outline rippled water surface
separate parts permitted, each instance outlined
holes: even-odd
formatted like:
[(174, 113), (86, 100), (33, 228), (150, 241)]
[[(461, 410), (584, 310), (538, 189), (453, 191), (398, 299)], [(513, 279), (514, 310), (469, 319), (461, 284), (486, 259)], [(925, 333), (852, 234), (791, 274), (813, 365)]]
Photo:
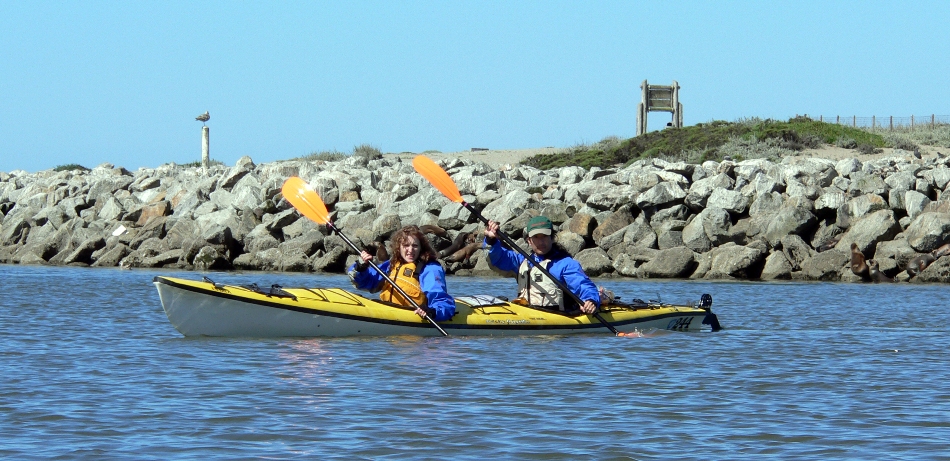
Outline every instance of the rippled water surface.
[[(199, 278), (204, 274), (162, 271), (0, 266), (0, 456), (15, 459), (198, 459), (272, 458), (281, 459), (758, 459), (767, 454), (786, 459), (950, 459), (950, 288), (944, 285), (803, 283), (716, 283), (693, 281), (598, 280), (624, 299), (698, 300), (701, 293), (713, 294), (715, 311), (726, 330), (719, 333), (671, 333), (635, 339), (593, 334), (573, 337), (531, 336), (504, 338), (185, 339), (168, 323), (151, 280), (156, 274)], [(221, 283), (294, 286), (348, 286), (345, 277), (262, 273), (207, 273)], [(449, 278), (453, 294), (511, 294), (515, 282), (503, 279)]]

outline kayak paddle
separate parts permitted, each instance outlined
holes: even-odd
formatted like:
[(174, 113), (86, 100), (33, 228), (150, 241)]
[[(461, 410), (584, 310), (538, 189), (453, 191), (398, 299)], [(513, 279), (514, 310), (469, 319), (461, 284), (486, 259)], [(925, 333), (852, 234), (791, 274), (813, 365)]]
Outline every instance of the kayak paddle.
[[(330, 221), (327, 207), (313, 188), (299, 177), (289, 177), (282, 186), (283, 196), (302, 214), (313, 221), (327, 226), (330, 231), (339, 235), (355, 252), (360, 253), (359, 248), (340, 230)], [(380, 274), (407, 300), (417, 309), (422, 309), (415, 301), (370, 259), (369, 264)], [(449, 335), (427, 314), (423, 317), (430, 322), (444, 337)]]
[[(427, 157), (419, 155), (413, 158), (413, 166), (416, 171), (425, 178), (451, 201), (462, 205), (487, 226), (488, 220), (470, 204), (464, 201), (455, 182), (451, 178), (439, 165)], [(569, 294), (579, 307), (585, 303), (577, 295), (543, 267), (539, 265), (534, 265), (551, 280), (565, 293)], [(497, 235), (512, 248), (519, 252), (524, 258), (530, 260), (530, 255), (499, 228)], [(620, 332), (595, 311), (592, 315), (613, 333), (618, 336), (627, 336), (627, 333)], [(629, 336), (637, 336), (635, 333)]]

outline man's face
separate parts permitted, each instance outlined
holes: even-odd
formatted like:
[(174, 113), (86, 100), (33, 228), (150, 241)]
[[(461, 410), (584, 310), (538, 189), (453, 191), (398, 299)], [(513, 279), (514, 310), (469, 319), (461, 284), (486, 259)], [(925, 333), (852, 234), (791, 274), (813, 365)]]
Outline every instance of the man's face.
[(553, 240), (552, 236), (543, 234), (538, 234), (526, 238), (532, 250), (536, 255), (542, 256), (548, 253), (551, 249), (553, 245)]

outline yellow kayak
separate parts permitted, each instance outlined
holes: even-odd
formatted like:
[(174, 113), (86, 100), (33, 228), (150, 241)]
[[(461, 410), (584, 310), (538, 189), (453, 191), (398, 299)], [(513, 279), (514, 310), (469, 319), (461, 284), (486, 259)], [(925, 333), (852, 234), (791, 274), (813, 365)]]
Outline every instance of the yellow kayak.
[[(274, 286), (263, 289), (254, 285), (236, 286), (216, 283), (206, 278), (200, 281), (172, 277), (156, 276), (153, 281), (158, 291), (165, 312), (174, 327), (185, 336), (264, 337), (316, 337), (405, 335), (439, 336), (438, 330), (415, 314), (412, 309), (386, 303), (338, 288), (286, 288)], [(547, 309), (516, 304), (497, 297), (480, 295), (456, 297), (456, 314), (451, 320), (438, 323), (450, 335), (500, 335), (605, 333), (609, 330), (595, 318), (587, 315), (573, 316)], [(620, 332), (629, 333), (652, 330), (697, 331), (720, 329), (718, 320), (711, 310), (712, 298), (704, 294), (699, 303), (682, 305), (659, 303), (609, 304), (602, 307), (600, 315)]]

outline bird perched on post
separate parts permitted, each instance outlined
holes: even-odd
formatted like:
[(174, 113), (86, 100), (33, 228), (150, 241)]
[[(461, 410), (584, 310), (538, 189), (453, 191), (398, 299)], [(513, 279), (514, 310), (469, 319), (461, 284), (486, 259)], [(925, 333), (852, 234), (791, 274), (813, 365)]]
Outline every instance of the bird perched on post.
[(202, 123), (207, 122), (210, 118), (209, 112), (207, 110), (206, 112), (196, 117), (196, 120), (199, 121), (204, 122)]

